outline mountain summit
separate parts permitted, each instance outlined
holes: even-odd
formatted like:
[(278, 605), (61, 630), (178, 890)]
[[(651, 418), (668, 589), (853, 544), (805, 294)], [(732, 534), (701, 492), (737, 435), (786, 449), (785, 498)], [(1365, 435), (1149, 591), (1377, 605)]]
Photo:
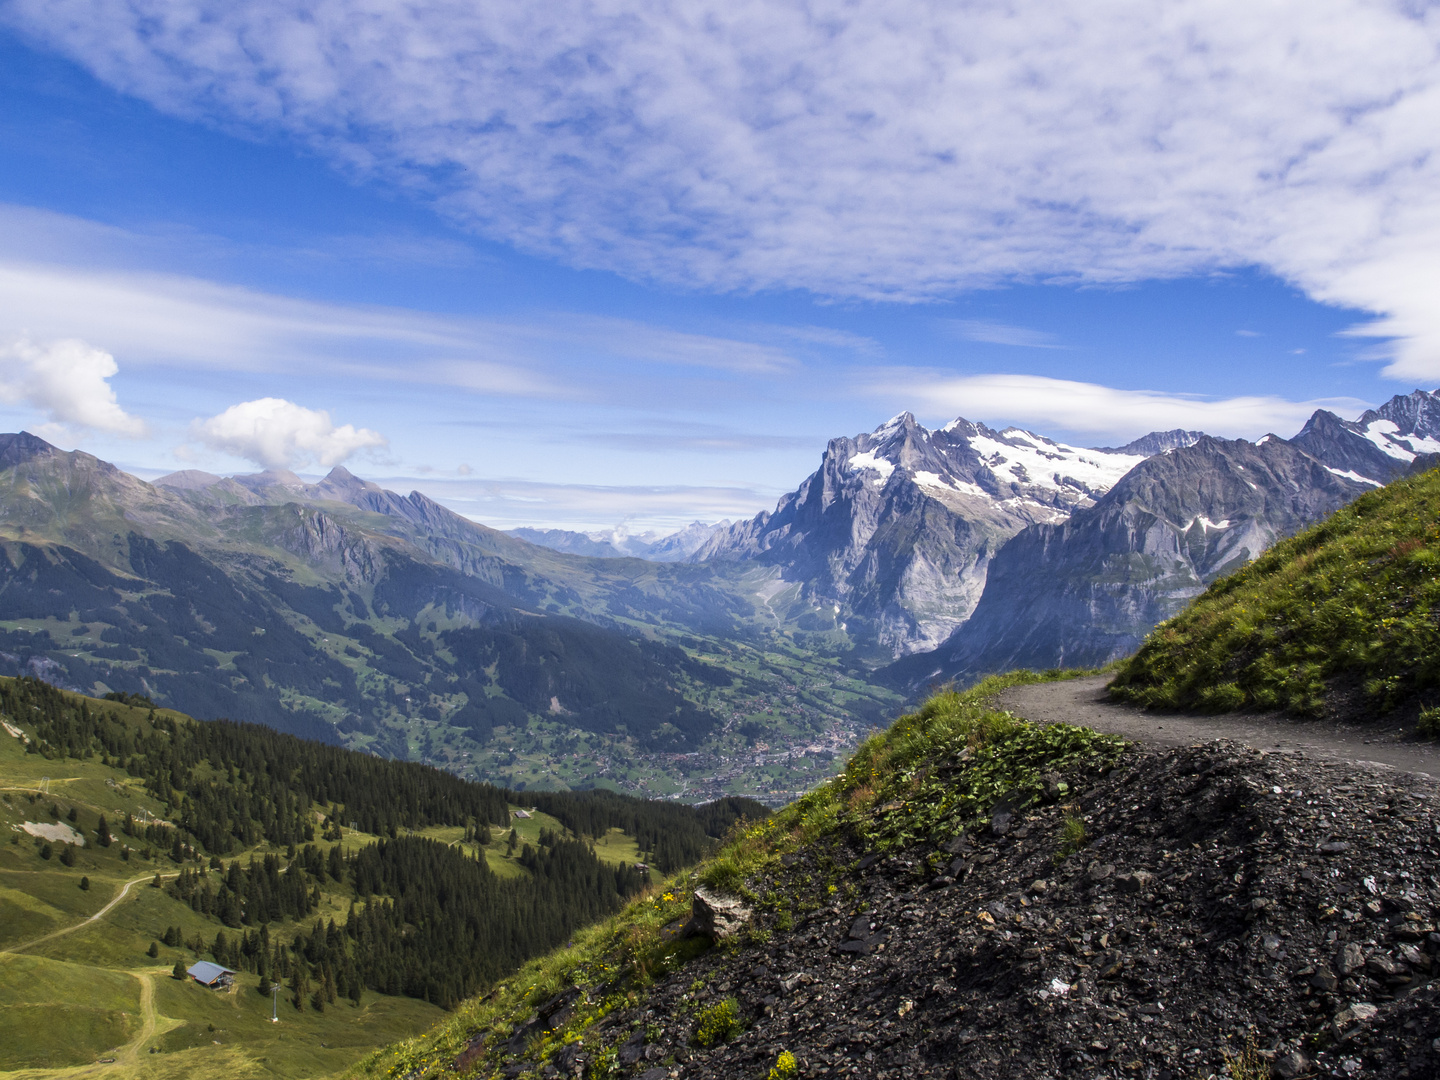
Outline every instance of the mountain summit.
[[(718, 531), (690, 557), (692, 561), (746, 560), (766, 569), (757, 587), (771, 613), (811, 631), (843, 631), (851, 641), (877, 646), (894, 657), (934, 647), (970, 616), (980, 596), (991, 559), (1008, 538), (1033, 523), (1062, 523), (1077, 509), (1088, 507), (1148, 455), (1140, 451), (1076, 448), (1015, 427), (999, 431), (960, 417), (938, 430), (928, 430), (906, 411), (866, 434), (830, 440), (818, 470), (770, 511)], [(1170, 446), (1194, 433), (1172, 432), (1151, 435), (1133, 445)]]

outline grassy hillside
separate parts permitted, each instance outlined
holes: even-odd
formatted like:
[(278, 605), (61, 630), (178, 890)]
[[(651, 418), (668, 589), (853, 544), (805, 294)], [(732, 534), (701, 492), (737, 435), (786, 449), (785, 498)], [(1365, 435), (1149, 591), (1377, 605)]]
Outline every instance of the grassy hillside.
[(1119, 698), (1148, 707), (1209, 710), (1282, 709), (1298, 715), (1319, 716), (1328, 712), (1373, 715), (1410, 703), (1433, 705), (1440, 697), (1440, 473), (1433, 470), (1367, 494), (1322, 523), (1277, 545), (1254, 563), (1217, 582), (1178, 616), (1158, 626), (1133, 658), (1122, 664), (1110, 690)]
[[(62, 693), (34, 680), (0, 680), (0, 1072), (0, 1076), (36, 1076), (101, 1061), (116, 1076), (316, 1076), (340, 1070), (366, 1050), (432, 1025), (447, 1005), (562, 940), (588, 920), (615, 910), (644, 879), (632, 868), (638, 858), (693, 859), (707, 828), (721, 833), (743, 806), (724, 804), (702, 810), (671, 804), (648, 804), (610, 793), (537, 795), (535, 801), (430, 769), (309, 743), (258, 726), (202, 724), (177, 713)], [(235, 991), (216, 994), (170, 976), (173, 966), (213, 959), (240, 972)], [(280, 1024), (270, 1024), (271, 982), (280, 982)]]
[[(678, 937), (697, 884), (737, 895), (757, 911), (756, 926), (722, 948), (739, 950), (766, 942), (769, 928), (788, 930), (814, 911), (837, 902), (859, 904), (845, 880), (849, 865), (834, 861), (842, 837), (874, 856), (919, 850), (935, 852), (913, 867), (917, 885), (952, 858), (934, 845), (985, 818), (1002, 797), (1018, 812), (1035, 802), (1063, 800), (1070, 778), (1105, 769), (1121, 751), (1121, 740), (1066, 725), (1035, 726), (989, 706), (988, 699), (1005, 686), (1057, 677), (1018, 673), (989, 679), (965, 693), (942, 693), (864, 744), (839, 775), (765, 821), (735, 834), (721, 852), (698, 868), (657, 885), (609, 920), (576, 934), (572, 944), (524, 966), (491, 995), (470, 1000), (425, 1035), (393, 1045), (364, 1059), (346, 1075), (355, 1078), (515, 1075), (554, 1075), (544, 1069), (563, 1060), (565, 1076), (581, 1062), (587, 1077), (621, 1076), (620, 1052), (631, 1036), (657, 1037), (646, 1002), (663, 985), (683, 987), (692, 977), (686, 969), (710, 949), (707, 939)], [(714, 987), (697, 977), (686, 994), (691, 1005), (680, 1043), (703, 1046), (711, 1035), (723, 1042), (737, 1021), (723, 1012), (730, 983)], [(801, 867), (784, 890), (753, 891), (766, 873), (782, 865)]]

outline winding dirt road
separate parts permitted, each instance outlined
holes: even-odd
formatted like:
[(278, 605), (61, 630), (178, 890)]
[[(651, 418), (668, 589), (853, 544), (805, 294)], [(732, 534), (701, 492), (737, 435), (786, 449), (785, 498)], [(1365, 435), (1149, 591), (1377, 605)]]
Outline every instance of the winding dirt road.
[(139, 883), (153, 880), (153, 875), (135, 878), (125, 882), (115, 896), (101, 909), (86, 919), (27, 942), (1, 949), (0, 952), (18, 953), (96, 922), (107, 914), (125, 897), (132, 886)]
[(1145, 746), (1172, 747), (1226, 737), (1261, 750), (1303, 753), (1315, 759), (1351, 763), (1405, 772), (1432, 782), (1440, 781), (1440, 745), (1407, 740), (1400, 728), (1293, 719), (1278, 714), (1238, 714), (1204, 715), (1149, 712), (1111, 701), (1105, 691), (1108, 675), (1066, 681), (1013, 687), (996, 696), (997, 706), (1037, 723), (1067, 722), (1122, 736)]

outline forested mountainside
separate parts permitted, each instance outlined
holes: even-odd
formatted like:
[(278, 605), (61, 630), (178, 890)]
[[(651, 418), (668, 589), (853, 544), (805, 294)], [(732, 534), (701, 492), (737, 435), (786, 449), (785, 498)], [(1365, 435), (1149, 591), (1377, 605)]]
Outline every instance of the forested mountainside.
[[(0, 712), (27, 752), (63, 768), (66, 761), (92, 761), (136, 779), (162, 813), (95, 821), (91, 830), (101, 847), (120, 843), (152, 851), (181, 873), (166, 887), (176, 899), (239, 933), (206, 947), (222, 965), (287, 980), (303, 959), (308, 976), (346, 997), (369, 990), (418, 997), (447, 1008), (598, 917), (613, 911), (645, 882), (645, 870), (602, 860), (593, 846), (617, 828), (632, 838), (642, 859), (668, 871), (700, 859), (740, 816), (764, 817), (768, 811), (757, 804), (735, 799), (701, 808), (595, 792), (523, 796), (414, 763), (389, 760), (295, 738), (261, 725), (199, 721), (137, 701), (104, 701), (67, 694), (34, 679), (0, 680)], [(513, 854), (517, 872), (505, 877), (493, 871), (478, 838), (508, 831), (521, 801), (555, 826)], [(351, 896), (351, 915), (287, 943), (273, 940), (267, 924), (314, 917), (327, 890)], [(449, 827), (460, 842), (443, 842), (425, 833)], [(363, 847), (338, 843), (350, 833), (374, 838)]]
[[(701, 800), (733, 790), (793, 789), (794, 783), (747, 759), (743, 776), (723, 767), (726, 756), (757, 741), (803, 748), (852, 740), (889, 699), (838, 658), (818, 663), (800, 646), (755, 629), (753, 603), (734, 585), (742, 570), (564, 556), (469, 522), (416, 493), (404, 498), (338, 470), (314, 486), (282, 473), (223, 480), (189, 472), (150, 485), (84, 453), (66, 453), (23, 433), (0, 439), (0, 673), (29, 674), (78, 691), (139, 693), (201, 717), (245, 720), (394, 757), (426, 760), (470, 775), (548, 787), (618, 784), (642, 790), (684, 791)], [(802, 695), (801, 707), (774, 716), (781, 695)]]
[(1428, 467), (1440, 445), (1440, 396), (1417, 390), (1351, 422), (1317, 411), (1297, 438), (1285, 440), (1271, 434), (1255, 443), (1208, 438), (1149, 457), (1092, 506), (1078, 509), (1064, 523), (1037, 523), (1016, 534), (993, 559), (975, 614), (935, 651), (898, 660), (882, 677), (912, 692), (953, 678), (966, 684), (987, 673), (1014, 668), (1101, 664), (1132, 652), (1157, 623), (1174, 615), (1212, 582), (1265, 552), (1273, 543), (1317, 521), (1370, 490), (1412, 470)]

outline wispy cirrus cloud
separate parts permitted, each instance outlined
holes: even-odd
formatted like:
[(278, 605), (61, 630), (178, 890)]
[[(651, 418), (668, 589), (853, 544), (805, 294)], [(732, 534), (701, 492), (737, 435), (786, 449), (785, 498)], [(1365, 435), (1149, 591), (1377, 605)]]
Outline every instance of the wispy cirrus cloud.
[[(841, 346), (855, 351), (873, 345), (857, 335), (806, 327), (740, 326), (732, 335), (699, 333), (621, 317), (561, 311), (538, 311), (506, 318), (441, 314), (379, 305), (316, 302), (189, 275), (143, 268), (159, 240), (68, 217), (0, 206), (0, 228), (16, 222), (16, 233), (0, 232), (0, 335), (27, 331), (44, 338), (76, 337), (98, 342), (133, 365), (169, 364), (250, 373), (291, 373), (301, 366), (309, 372), (456, 387), (473, 392), (563, 400), (603, 400), (623, 391), (603, 375), (606, 363), (722, 379), (784, 376), (800, 368), (799, 354), (812, 346)], [(57, 260), (40, 260), (48, 237)]]
[(941, 320), (941, 324), (948, 332), (962, 339), (976, 342), (1028, 348), (1057, 349), (1065, 347), (1055, 335), (1046, 332), (984, 320)]
[(1210, 0), (1177, 5), (1036, 0), (1008, 4), (657, 2), (636, 10), (580, 0), (379, 6), (359, 0), (221, 2), (217, 0), (9, 0), (0, 19), (78, 60), (107, 82), (179, 115), (298, 138), (351, 174), (378, 177), (425, 198), (486, 235), (569, 263), (708, 289), (804, 289), (841, 297), (924, 298), (1011, 280), (1122, 282), (1258, 264), (1325, 301), (1375, 312), (1391, 375), (1407, 378), (1440, 374), (1440, 169), (1435, 118), (1440, 112), (1440, 21), (1433, 6), (1365, 0), (1315, 0), (1304, 7)]
[(935, 372), (895, 370), (857, 384), (858, 393), (899, 392), (914, 403), (915, 411), (947, 419), (960, 416), (990, 424), (1011, 424), (1039, 430), (1056, 429), (1123, 442), (1154, 430), (1183, 429), (1204, 431), (1214, 435), (1253, 439), (1270, 432), (1288, 437), (1296, 433), (1316, 409), (1328, 409), (1350, 419), (1369, 406), (1354, 398), (1331, 398), (1297, 401), (1269, 395), (1252, 395), (1223, 398), (1115, 388), (1087, 382), (1026, 375), (996, 374), (957, 376)]

